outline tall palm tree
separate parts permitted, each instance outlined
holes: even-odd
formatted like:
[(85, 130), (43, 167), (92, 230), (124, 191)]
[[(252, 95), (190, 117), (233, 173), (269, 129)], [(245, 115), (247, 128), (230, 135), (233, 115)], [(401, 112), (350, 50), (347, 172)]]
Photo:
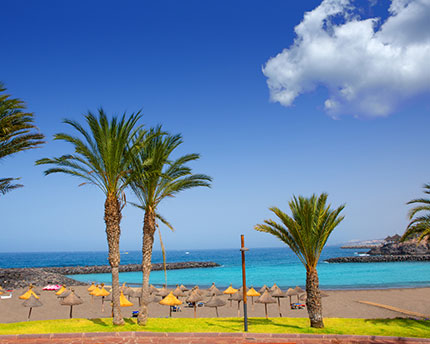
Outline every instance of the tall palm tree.
[[(407, 204), (419, 204), (410, 210), (408, 216), (411, 221), (407, 227), (406, 230), (401, 239), (401, 242), (411, 238), (417, 237), (419, 242), (426, 238), (430, 238), (430, 199), (426, 198), (420, 198), (409, 201)], [(430, 184), (426, 184), (423, 186), (425, 194), (430, 195)], [(421, 216), (417, 216), (418, 213)]]
[(199, 154), (187, 154), (174, 160), (170, 157), (177, 147), (183, 142), (181, 135), (170, 135), (161, 131), (161, 126), (149, 131), (147, 135), (147, 141), (141, 151), (136, 155), (136, 159), (133, 163), (134, 176), (131, 185), (132, 189), (138, 200), (137, 206), (144, 211), (143, 237), (142, 252), (142, 268), (143, 278), (141, 303), (137, 322), (141, 325), (146, 325), (148, 314), (149, 284), (149, 278), (151, 270), (151, 261), (154, 238), (154, 234), (157, 228), (156, 219), (158, 219), (172, 229), (172, 227), (158, 212), (157, 208), (161, 201), (168, 197), (173, 197), (178, 193), (184, 190), (201, 186), (210, 187), (211, 177), (201, 174), (192, 174), (191, 168), (185, 165), (189, 162), (199, 159)]
[[(44, 143), (42, 134), (37, 132), (37, 128), (34, 124), (34, 117), (33, 113), (23, 112), (26, 108), (24, 102), (19, 99), (13, 98), (9, 95), (4, 93), (6, 89), (0, 81), (0, 160), (19, 152), (34, 148)], [(24, 186), (14, 182), (20, 178), (10, 178), (0, 178), (0, 193), (3, 195), (12, 190)]]
[(337, 225), (343, 220), (344, 216), (339, 216), (340, 212), (344, 209), (344, 205), (334, 210), (330, 210), (330, 204), (326, 205), (328, 195), (324, 193), (319, 196), (313, 195), (309, 198), (299, 196), (298, 198), (294, 196), (289, 205), (292, 215), (291, 217), (276, 207), (269, 208), (282, 221), (278, 223), (273, 220), (265, 220), (263, 224), (259, 224), (255, 226), (255, 230), (272, 234), (289, 246), (298, 257), (306, 269), (306, 290), (307, 296), (306, 303), (311, 327), (321, 328), (324, 327), (322, 312), (321, 298), (317, 268), (317, 264), (323, 249), (329, 236)]
[(74, 153), (51, 159), (46, 158), (36, 161), (37, 165), (46, 164), (55, 166), (45, 171), (45, 175), (59, 172), (78, 177), (86, 181), (82, 184), (92, 184), (96, 186), (105, 194), (104, 215), (109, 254), (109, 262), (112, 272), (113, 320), (114, 325), (120, 325), (124, 324), (120, 309), (119, 269), (120, 257), (119, 247), (121, 212), (124, 205), (123, 191), (129, 184), (131, 175), (130, 166), (132, 156), (141, 142), (139, 137), (145, 133), (137, 123), (141, 116), (139, 112), (127, 118), (125, 114), (119, 119), (115, 116), (109, 121), (104, 111), (100, 109), (97, 117), (90, 112), (85, 117), (89, 131), (76, 121), (70, 120), (63, 121), (78, 132), (82, 138), (63, 133), (55, 134), (54, 139), (71, 143), (74, 147)]

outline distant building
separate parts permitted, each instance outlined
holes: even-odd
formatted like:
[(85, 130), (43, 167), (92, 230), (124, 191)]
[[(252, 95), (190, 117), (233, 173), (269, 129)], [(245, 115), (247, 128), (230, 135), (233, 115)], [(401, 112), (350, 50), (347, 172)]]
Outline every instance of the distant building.
[(396, 243), (400, 242), (401, 236), (397, 234), (396, 234), (392, 236), (388, 236), (384, 239), (386, 243)]

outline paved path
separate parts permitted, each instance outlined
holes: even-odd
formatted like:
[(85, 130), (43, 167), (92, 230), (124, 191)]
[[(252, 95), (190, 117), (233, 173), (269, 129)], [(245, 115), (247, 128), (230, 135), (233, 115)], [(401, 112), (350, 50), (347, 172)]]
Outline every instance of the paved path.
[(430, 344), (430, 339), (390, 337), (362, 336), (336, 335), (285, 334), (221, 333), (165, 333), (143, 332), (117, 332), (115, 333), (82, 333), (60, 334), (28, 335), (20, 335), (0, 336), (0, 344), (22, 344), (26, 343), (30, 344), (97, 344), (138, 344), (142, 343), (159, 344), (256, 344), (260, 343), (269, 344), (285, 344), (289, 343), (302, 344), (314, 344), (318, 343), (329, 344), (364, 344), (368, 343), (377, 344)]

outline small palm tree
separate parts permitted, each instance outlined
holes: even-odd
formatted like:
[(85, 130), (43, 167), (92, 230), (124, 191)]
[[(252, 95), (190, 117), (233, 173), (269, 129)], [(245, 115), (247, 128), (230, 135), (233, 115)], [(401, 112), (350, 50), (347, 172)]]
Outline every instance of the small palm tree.
[(344, 205), (334, 210), (330, 210), (330, 204), (326, 205), (328, 195), (324, 193), (318, 197), (314, 195), (308, 199), (299, 195), (298, 199), (295, 195), (289, 205), (292, 215), (291, 217), (276, 207), (269, 208), (282, 222), (278, 223), (273, 220), (265, 220), (263, 224), (256, 225), (255, 228), (258, 231), (269, 233), (275, 236), (289, 246), (306, 268), (306, 291), (307, 295), (306, 302), (311, 327), (321, 328), (324, 327), (322, 312), (321, 298), (317, 268), (318, 261), (329, 236), (337, 225), (343, 220), (344, 216), (339, 216), (340, 212), (344, 209)]
[[(33, 113), (23, 112), (26, 108), (24, 102), (19, 99), (12, 98), (7, 94), (0, 94), (0, 160), (19, 152), (34, 148), (44, 143), (44, 136), (40, 133), (36, 132), (37, 129), (33, 123), (34, 119)], [(24, 186), (14, 182), (20, 178), (12, 178), (0, 178), (0, 193), (3, 195), (12, 190)], [(0, 85), (0, 93), (7, 91), (1, 82)]]
[(76, 121), (68, 120), (63, 121), (74, 128), (83, 138), (61, 133), (54, 136), (54, 140), (60, 140), (70, 143), (74, 146), (74, 153), (51, 159), (46, 158), (36, 161), (37, 165), (47, 164), (56, 166), (46, 170), (45, 175), (59, 172), (79, 177), (85, 181), (82, 185), (87, 183), (97, 186), (106, 196), (104, 207), (104, 216), (109, 253), (109, 261), (112, 271), (113, 321), (114, 325), (120, 325), (124, 324), (120, 309), (119, 269), (120, 257), (119, 247), (121, 212), (124, 205), (123, 191), (129, 185), (131, 172), (130, 167), (133, 153), (140, 142), (138, 132), (144, 133), (137, 124), (141, 116), (138, 112), (127, 119), (125, 113), (119, 120), (115, 116), (109, 121), (104, 111), (100, 109), (97, 117), (89, 112), (85, 117), (90, 130), (88, 131)]
[(201, 186), (210, 187), (211, 177), (201, 174), (192, 174), (191, 168), (184, 164), (199, 159), (199, 154), (190, 154), (182, 156), (175, 160), (171, 159), (172, 154), (179, 145), (183, 142), (180, 135), (170, 135), (161, 131), (161, 126), (149, 131), (146, 138), (144, 147), (137, 156), (133, 163), (134, 176), (131, 185), (133, 191), (139, 201), (136, 205), (144, 211), (142, 258), (142, 267), (143, 279), (141, 303), (137, 322), (141, 325), (146, 325), (148, 314), (149, 284), (149, 278), (151, 270), (151, 261), (154, 238), (154, 234), (157, 228), (156, 219), (158, 219), (172, 229), (172, 227), (158, 212), (157, 208), (161, 201), (168, 197), (173, 197), (178, 193), (184, 190)]
[[(418, 241), (422, 241), (424, 238), (428, 238), (430, 235), (430, 199), (426, 198), (420, 198), (409, 201), (407, 204), (419, 204), (410, 210), (408, 216), (411, 221), (401, 239), (402, 242), (411, 238), (417, 237)], [(423, 186), (425, 194), (430, 195), (430, 184), (426, 184)], [(420, 216), (416, 216), (419, 212)]]

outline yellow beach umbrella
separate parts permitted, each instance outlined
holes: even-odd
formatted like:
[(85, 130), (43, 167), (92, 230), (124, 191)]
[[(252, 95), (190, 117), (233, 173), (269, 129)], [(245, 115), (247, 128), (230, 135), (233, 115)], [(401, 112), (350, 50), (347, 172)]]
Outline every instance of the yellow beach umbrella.
[(259, 292), (257, 292), (251, 285), (251, 287), (247, 292), (247, 296), (251, 297), (252, 303), (252, 308), (255, 306), (253, 306), (254, 304), (253, 297), (257, 297), (261, 295)]
[(173, 294), (171, 291), (166, 297), (159, 302), (161, 304), (170, 306), (170, 310), (169, 315), (171, 317), (172, 310), (172, 306), (177, 306), (182, 304), (182, 301), (178, 300)]
[[(225, 294), (232, 295), (236, 293), (239, 290), (234, 288), (233, 289), (232, 284), (230, 284), (230, 286), (222, 293)], [(230, 300), (230, 307), (232, 307), (232, 300)]]
[(99, 294), (101, 290), (99, 287), (100, 286), (96, 286), (90, 293), (90, 295), (95, 296), (99, 296)]
[(1, 285), (0, 287), (0, 295), (4, 294), (4, 291)]
[(32, 290), (34, 286), (30, 285), (28, 290), (25, 293), (20, 296), (19, 295), (19, 299), (27, 300), (28, 299), (32, 296), (33, 296), (37, 299), (39, 299), (39, 296)]
[(92, 282), (92, 283), (88, 289), (87, 288), (88, 292), (89, 292), (93, 291), (96, 287), (94, 282)]
[(66, 289), (66, 285), (63, 285), (55, 294), (58, 296), (62, 294)]
[(126, 307), (133, 306), (133, 302), (132, 304), (124, 295), (122, 291), (121, 290), (120, 299), (120, 306), (122, 307)]
[(104, 297), (110, 295), (110, 292), (106, 290), (103, 284), (102, 283), (102, 287), (99, 292), (97, 296), (101, 296)]

